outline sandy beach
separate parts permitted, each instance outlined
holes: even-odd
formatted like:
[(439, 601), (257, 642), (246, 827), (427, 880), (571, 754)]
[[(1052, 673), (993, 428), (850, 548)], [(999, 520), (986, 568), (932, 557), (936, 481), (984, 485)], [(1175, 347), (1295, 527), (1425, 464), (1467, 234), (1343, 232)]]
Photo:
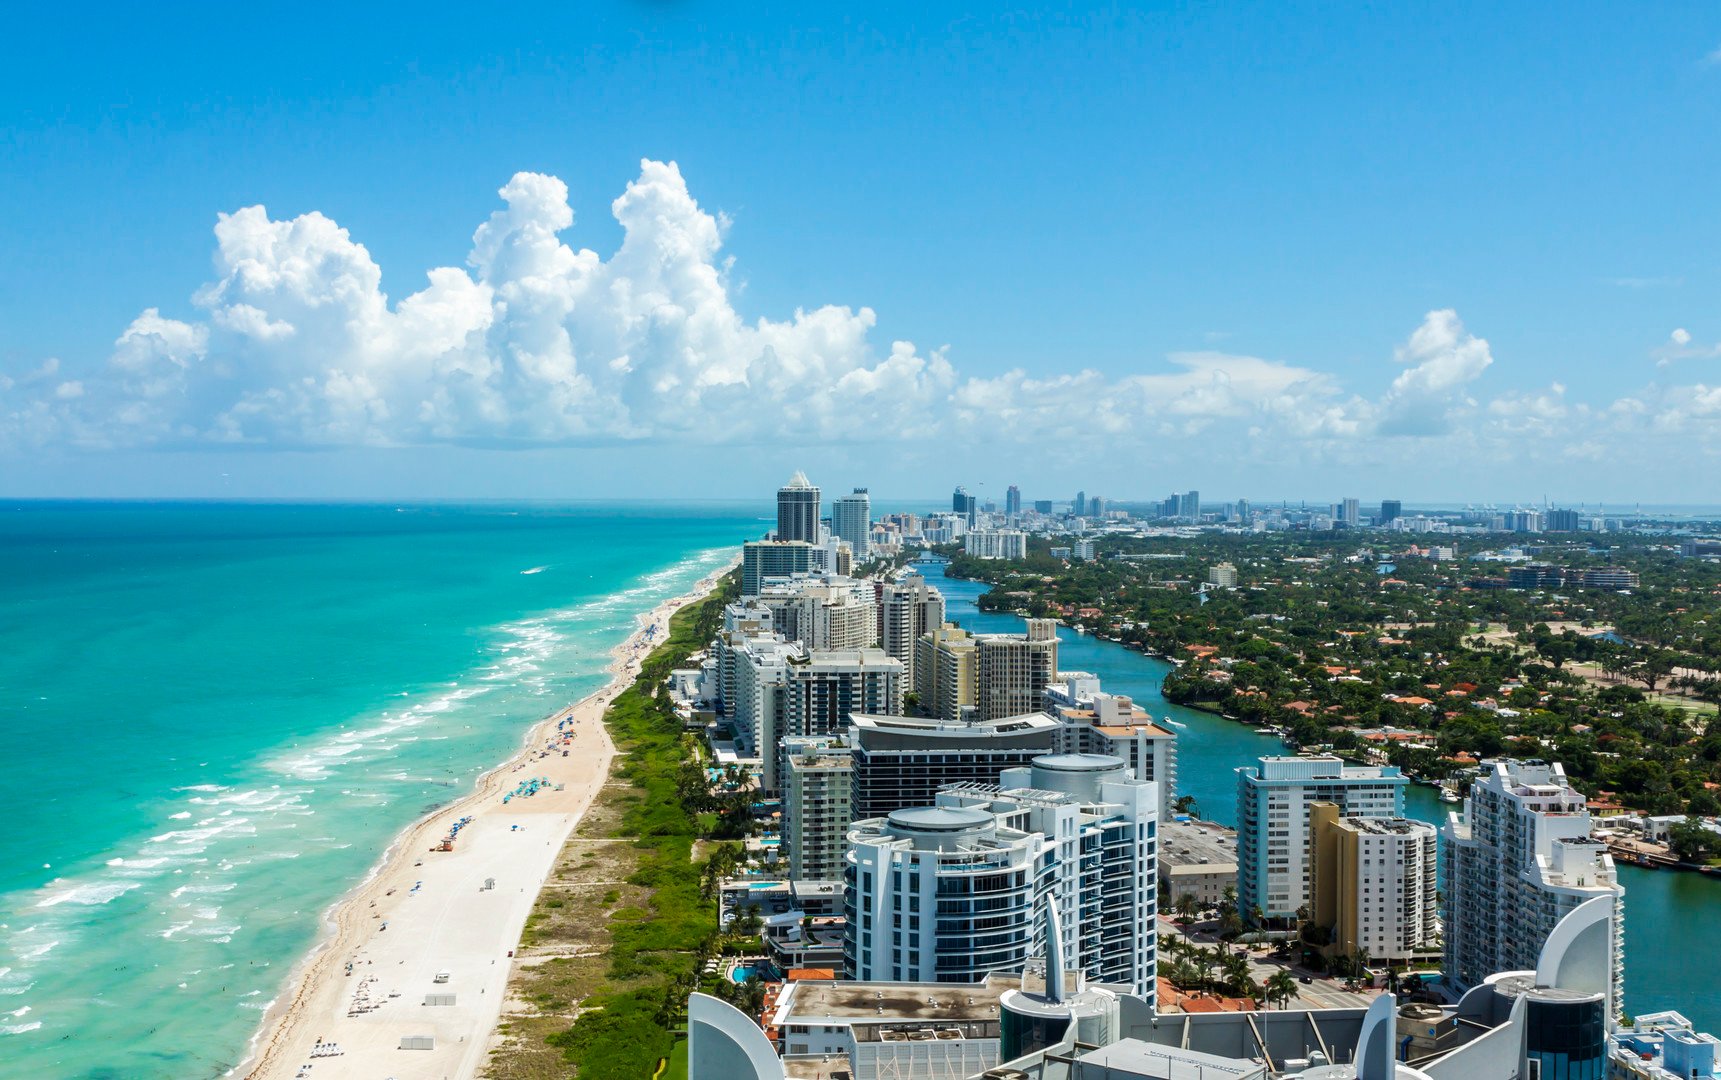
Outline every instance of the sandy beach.
[[(708, 593), (727, 567), (703, 579), (692, 591), (640, 615), (638, 630), (614, 650), (607, 687), (535, 724), (518, 754), (481, 777), (472, 793), (420, 820), (398, 836), (371, 877), (329, 910), (324, 939), (296, 971), (282, 997), (271, 1007), (238, 1074), (257, 1080), (363, 1078), (463, 1078), (475, 1076), (486, 1060), (524, 923), (559, 852), (608, 776), (615, 751), (601, 718), (608, 705), (634, 679), (645, 656), (667, 637), (670, 615)], [(462, 818), (452, 851), (433, 850)], [(533, 794), (522, 789), (539, 780)]]

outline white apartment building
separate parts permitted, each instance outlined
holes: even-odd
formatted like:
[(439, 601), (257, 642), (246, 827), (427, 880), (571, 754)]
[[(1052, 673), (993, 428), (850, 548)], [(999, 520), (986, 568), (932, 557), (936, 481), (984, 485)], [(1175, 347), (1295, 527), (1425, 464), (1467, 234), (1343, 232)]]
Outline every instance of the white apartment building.
[(1021, 530), (999, 529), (971, 530), (964, 535), (964, 552), (970, 556), (991, 560), (1021, 560), (1027, 558), (1027, 534)]
[(852, 761), (846, 739), (841, 736), (788, 736), (783, 741), (783, 843), (787, 850), (790, 880), (800, 881), (840, 881), (847, 833), (851, 820)]
[(1569, 785), (1561, 765), (1511, 760), (1490, 761), (1466, 798), (1463, 814), (1452, 813), (1442, 829), (1445, 888), (1445, 977), (1462, 989), (1474, 985), (1494, 972), (1533, 969), (1539, 952), (1556, 922), (1579, 904), (1602, 895), (1613, 898), (1613, 1015), (1621, 1015), (1624, 947), (1624, 890), (1604, 844), (1590, 838), (1591, 821), (1584, 796)]
[(1343, 817), (1392, 818), (1403, 817), (1403, 788), (1409, 783), (1396, 766), (1354, 767), (1335, 756), (1261, 757), (1258, 767), (1238, 768), (1238, 906), (1246, 918), (1257, 907), (1266, 918), (1294, 918), (1310, 899), (1310, 806), (1318, 801), (1337, 804)]
[(854, 558), (864, 560), (869, 557), (872, 528), (870, 514), (870, 498), (867, 488), (855, 488), (851, 494), (840, 497), (833, 502), (831, 531), (835, 536), (849, 543)]
[(1434, 948), (1440, 940), (1437, 884), (1437, 832), (1432, 824), (1399, 818), (1343, 818), (1335, 804), (1318, 802), (1311, 809), (1311, 913), (1313, 921), (1332, 930), (1331, 955), (1366, 955), (1371, 961), (1406, 963), (1419, 953)]
[(1168, 821), (1177, 789), (1177, 742), (1175, 732), (1157, 724), (1127, 696), (1096, 692), (1079, 698), (1075, 705), (1054, 705), (1047, 710), (1059, 722), (1058, 745), (1060, 753), (1106, 755), (1122, 759), (1134, 777), (1158, 783), (1161, 795), (1160, 816)]
[(836, 575), (802, 576), (765, 585), (756, 603), (773, 611), (773, 628), (791, 640), (798, 640), (809, 649), (860, 649), (877, 645), (877, 610), (872, 586), (867, 582)]
[(1070, 550), (1072, 558), (1078, 561), (1092, 561), (1095, 557), (1095, 543), (1091, 538), (1074, 541)]
[(1154, 829), (1159, 794), (1152, 783), (1131, 779), (1120, 760), (1080, 755), (1051, 755), (1004, 774), (998, 786), (959, 785), (939, 793), (937, 806), (912, 808), (854, 823), (846, 857), (845, 971), (850, 979), (931, 982), (975, 982), (991, 972), (1016, 972), (1045, 951), (1045, 904), (1056, 905), (1065, 939), (1064, 951), (1089, 978), (1145, 990), (1153, 985), (1155, 966)]
[(1044, 690), (1056, 680), (1058, 650), (1057, 623), (1048, 619), (1028, 619), (1023, 635), (988, 634), (976, 636), (976, 688), (974, 700), (978, 715), (984, 719), (994, 719), (1035, 711), (1041, 708)]

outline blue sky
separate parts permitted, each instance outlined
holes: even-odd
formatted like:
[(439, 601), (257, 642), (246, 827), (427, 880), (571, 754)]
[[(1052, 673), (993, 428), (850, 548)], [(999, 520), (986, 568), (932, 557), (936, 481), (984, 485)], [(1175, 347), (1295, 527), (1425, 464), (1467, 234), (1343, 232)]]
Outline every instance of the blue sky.
[[(823, 14), (799, 6), (601, 3), (508, 9), (189, 8), (91, 16), (50, 8), (16, 12), (0, 58), (0, 494), (611, 495), (653, 484), (679, 494), (750, 495), (799, 464), (835, 483), (931, 494), (958, 480), (1143, 496), (1189, 485), (1228, 495), (1689, 501), (1693, 471), (1657, 469), (1671, 452), (1713, 468), (1721, 449), (1721, 321), (1714, 317), (1721, 13), (1704, 4), (1618, 9), (1577, 5), (1051, 7), (1006, 15), (934, 4)], [(395, 318), (438, 266), (469, 276), (425, 297), (425, 310), (466, 312), (453, 323)], [(475, 231), (508, 203), (491, 263), (476, 263)], [(610, 202), (638, 184), (629, 257)], [(557, 178), (566, 190), (528, 183), (499, 198), (517, 172)], [(351, 269), (306, 282), (293, 267)]]

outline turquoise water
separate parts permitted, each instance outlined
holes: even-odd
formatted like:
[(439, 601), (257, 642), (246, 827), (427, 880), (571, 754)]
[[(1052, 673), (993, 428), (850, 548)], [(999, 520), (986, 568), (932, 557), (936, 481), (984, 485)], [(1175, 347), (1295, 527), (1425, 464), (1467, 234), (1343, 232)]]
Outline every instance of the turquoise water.
[(318, 933), (321, 912), (368, 873), (394, 834), (424, 811), (468, 791), (476, 775), (517, 748), (527, 724), (601, 686), (609, 651), (653, 603), (681, 593), (763, 528), (757, 507), (362, 506), (0, 503), (0, 789), (8, 794), (0, 837), (0, 1076), (219, 1077), (241, 1059), (265, 1009)]
[[(1626, 1009), (1637, 1014), (1676, 1008), (1704, 1030), (1721, 1033), (1721, 935), (1713, 932), (1714, 921), (1721, 912), (1721, 880), (1693, 874), (1645, 870), (1629, 866), (1620, 868), (1626, 892)], [(1236, 818), (1235, 769), (1264, 754), (1283, 752), (1279, 741), (1240, 724), (1166, 702), (1158, 691), (1170, 663), (1060, 627), (1060, 668), (1094, 672), (1108, 691), (1127, 694), (1155, 717), (1168, 717), (1179, 730), (1179, 792), (1196, 796), (1198, 812), (1205, 818), (1234, 826)], [(972, 603), (987, 587), (970, 581), (942, 578), (938, 566), (920, 567), (948, 597), (949, 618), (980, 632), (1019, 632), (1023, 621), (1014, 615), (980, 613)], [(1452, 807), (1442, 804), (1433, 788), (1412, 783), (1406, 791), (1406, 816), (1438, 823)]]

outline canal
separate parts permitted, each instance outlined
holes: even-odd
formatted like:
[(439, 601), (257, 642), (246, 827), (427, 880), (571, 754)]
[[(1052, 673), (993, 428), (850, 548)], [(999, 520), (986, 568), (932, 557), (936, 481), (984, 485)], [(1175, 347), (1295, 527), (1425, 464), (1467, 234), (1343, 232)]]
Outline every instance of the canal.
[[(1626, 889), (1626, 1008), (1635, 1014), (1677, 1009), (1702, 1030), (1721, 1033), (1721, 987), (1710, 979), (1721, 971), (1721, 881), (1699, 875), (1624, 866), (1619, 869)], [(1245, 725), (1165, 701), (1159, 690), (1170, 663), (1060, 626), (1059, 668), (1095, 673), (1105, 691), (1127, 695), (1156, 718), (1168, 720), (1178, 733), (1179, 794), (1194, 796), (1199, 816), (1233, 826), (1236, 820), (1236, 769), (1263, 755), (1283, 753), (1282, 743)], [(974, 602), (989, 587), (980, 583), (944, 577), (942, 563), (915, 566), (947, 597), (947, 618), (974, 632), (1020, 633), (1023, 621), (1018, 616), (980, 612)], [(1447, 810), (1431, 787), (1413, 784), (1407, 788), (1406, 807), (1409, 817), (1439, 823)]]

